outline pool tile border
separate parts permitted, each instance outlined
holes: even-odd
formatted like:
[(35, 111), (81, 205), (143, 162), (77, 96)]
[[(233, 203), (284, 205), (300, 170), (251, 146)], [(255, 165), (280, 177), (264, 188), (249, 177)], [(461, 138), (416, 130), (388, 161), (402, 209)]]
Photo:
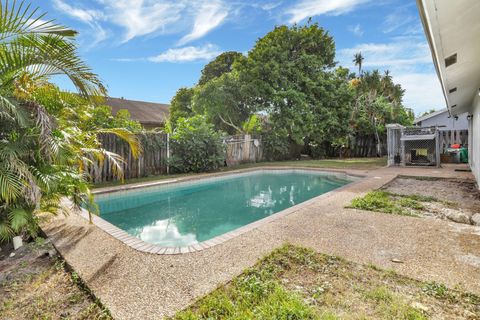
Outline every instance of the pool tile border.
[[(131, 248), (138, 251), (151, 254), (162, 255), (166, 255), (189, 254), (208, 249), (223, 243), (266, 224), (288, 215), (308, 206), (321, 199), (327, 197), (348, 187), (350, 187), (364, 180), (365, 176), (344, 171), (302, 167), (262, 167), (228, 172), (208, 174), (203, 174), (200, 176), (195, 176), (150, 183), (145, 183), (134, 185), (109, 188), (104, 188), (92, 191), (95, 194), (105, 194), (163, 185), (175, 184), (181, 182), (215, 179), (219, 177), (244, 174), (244, 173), (268, 171), (268, 172), (281, 171), (311, 171), (342, 174), (359, 179), (357, 180), (308, 200), (236, 229), (208, 240), (187, 246), (179, 247), (167, 247), (149, 243), (141, 240), (96, 215), (92, 215), (92, 221), (94, 225)], [(86, 209), (81, 208), (80, 215), (89, 221), (89, 214)]]

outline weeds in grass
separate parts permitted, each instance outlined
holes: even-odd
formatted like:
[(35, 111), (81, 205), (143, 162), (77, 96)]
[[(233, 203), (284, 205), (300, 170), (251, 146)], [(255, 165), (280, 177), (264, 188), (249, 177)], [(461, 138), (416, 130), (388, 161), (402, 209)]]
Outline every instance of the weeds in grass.
[(445, 299), (450, 297), (450, 293), (448, 289), (443, 283), (439, 283), (434, 281), (430, 282), (428, 282), (422, 287), (422, 291), (426, 294), (433, 297), (441, 299)]
[(365, 298), (373, 300), (378, 303), (381, 302), (392, 302), (394, 298), (392, 293), (391, 293), (389, 289), (384, 286), (383, 286), (372, 289), (366, 292), (365, 293)]
[(347, 208), (354, 208), (364, 210), (393, 214), (417, 217), (419, 213), (417, 212), (425, 209), (423, 202), (428, 202), (439, 201), (433, 197), (430, 197), (418, 195), (406, 195), (394, 194), (386, 191), (376, 190), (368, 193), (363, 197), (355, 198)]
[[(223, 319), (227, 320), (240, 319), (309, 319), (322, 320), (345, 319), (388, 319), (423, 320), (428, 318), (429, 314), (437, 314), (440, 310), (439, 318), (454, 319), (458, 314), (455, 307), (462, 313), (466, 310), (480, 316), (480, 300), (477, 296), (448, 289), (443, 285), (432, 283), (425, 284), (379, 268), (373, 265), (362, 266), (334, 257), (317, 253), (307, 249), (287, 245), (275, 251), (226, 285), (219, 288), (202, 299), (188, 309), (177, 314), (174, 318), (178, 320), (211, 319)], [(450, 299), (452, 295), (460, 298), (456, 301)]]

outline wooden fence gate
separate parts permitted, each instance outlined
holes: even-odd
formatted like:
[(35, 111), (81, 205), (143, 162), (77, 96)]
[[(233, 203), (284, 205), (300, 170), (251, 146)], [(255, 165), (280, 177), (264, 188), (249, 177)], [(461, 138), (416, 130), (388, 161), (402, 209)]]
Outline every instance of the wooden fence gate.
[(263, 155), (262, 140), (260, 136), (242, 135), (238, 135), (234, 136), (226, 137), (225, 142), (227, 146), (226, 155), (226, 160), (227, 166), (233, 166), (237, 165), (241, 163), (246, 163), (257, 162), (263, 160)]

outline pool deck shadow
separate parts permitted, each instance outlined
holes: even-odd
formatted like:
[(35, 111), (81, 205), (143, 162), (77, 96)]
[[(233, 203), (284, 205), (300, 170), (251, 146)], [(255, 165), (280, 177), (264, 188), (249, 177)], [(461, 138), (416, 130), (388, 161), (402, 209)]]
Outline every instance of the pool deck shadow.
[(383, 168), (371, 171), (353, 170), (342, 170), (348, 173), (367, 176), (358, 182), (298, 207), (287, 215), (269, 221), (231, 239), (202, 251), (173, 255), (159, 255), (141, 252), (126, 245), (78, 215), (72, 214), (66, 217), (59, 216), (43, 228), (61, 254), (82, 278), (93, 292), (110, 310), (115, 319), (157, 319), (172, 315), (238, 274), (269, 252), (287, 242), (312, 248), (319, 252), (336, 255), (360, 263), (371, 263), (383, 268), (392, 269), (401, 274), (421, 280), (442, 282), (451, 287), (457, 286), (478, 294), (480, 290), (480, 228), (434, 219), (425, 219), (383, 214), (344, 208), (353, 198), (380, 187), (398, 175), (472, 178), (469, 173), (454, 172), (454, 165), (441, 168)]

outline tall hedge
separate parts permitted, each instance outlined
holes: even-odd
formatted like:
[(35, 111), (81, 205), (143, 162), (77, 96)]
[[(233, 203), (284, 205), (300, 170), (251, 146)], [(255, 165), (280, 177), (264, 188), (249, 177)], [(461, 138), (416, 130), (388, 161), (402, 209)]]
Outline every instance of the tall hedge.
[(207, 122), (204, 116), (199, 115), (189, 118), (179, 118), (176, 127), (170, 137), (170, 144), (172, 156), (169, 160), (169, 164), (172, 171), (180, 173), (193, 172), (202, 172), (211, 171), (223, 166), (225, 159), (225, 146), (222, 141), (221, 133), (215, 131), (213, 125)]

